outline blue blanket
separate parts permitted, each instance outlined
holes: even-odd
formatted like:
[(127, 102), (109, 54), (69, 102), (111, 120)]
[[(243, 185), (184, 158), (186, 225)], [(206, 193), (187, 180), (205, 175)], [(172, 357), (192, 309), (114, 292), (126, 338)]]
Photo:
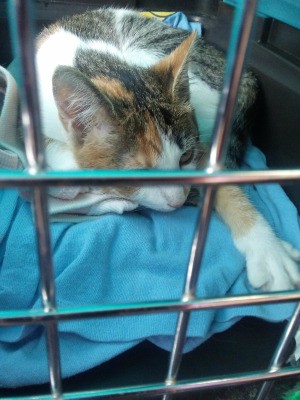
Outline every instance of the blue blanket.
[[(192, 240), (197, 211), (194, 207), (186, 206), (172, 213), (162, 213), (150, 210), (130, 213), (124, 216), (106, 215), (94, 220), (75, 224), (65, 223), (53, 223), (51, 227), (56, 279), (58, 305), (62, 307), (109, 304), (133, 301), (142, 301), (180, 298), (189, 251)], [(59, 324), (63, 377), (69, 376), (96, 366), (144, 340), (148, 339), (165, 349), (170, 349), (177, 316), (171, 313), (144, 316), (118, 317), (84, 321), (75, 321)], [(34, 231), (29, 204), (18, 196), (16, 190), (1, 190), (0, 195), (1, 218), (0, 228), (0, 310), (41, 309), (38, 287), (39, 283)], [(217, 215), (213, 215), (197, 292), (199, 296), (207, 297), (246, 293), (252, 291), (247, 282), (244, 259), (234, 247), (228, 229), (220, 220)], [(5, 386), (25, 385), (47, 381), (46, 350), (42, 326), (17, 326), (0, 329), (0, 356), (1, 362), (0, 385)], [(243, 316), (256, 316), (271, 321), (279, 321), (290, 317), (294, 308), (293, 304), (250, 306), (192, 313), (185, 350), (191, 350), (215, 333), (227, 329)], [(247, 187), (249, 195), (280, 236), (296, 246), (300, 243), (299, 217), (295, 208), (278, 185)], [(264, 156), (253, 146), (246, 156), (246, 166), (253, 168), (266, 168)]]

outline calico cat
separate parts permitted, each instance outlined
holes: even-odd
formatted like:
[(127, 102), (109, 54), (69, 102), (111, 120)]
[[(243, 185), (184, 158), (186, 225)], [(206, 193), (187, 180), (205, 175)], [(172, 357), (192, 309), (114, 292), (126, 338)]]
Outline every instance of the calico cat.
[[(170, 27), (155, 19), (149, 19), (131, 10), (107, 8), (65, 18), (45, 29), (38, 37), (36, 58), (41, 106), (42, 123), (45, 137), (47, 165), (52, 169), (183, 169), (203, 168), (207, 159), (208, 149), (221, 90), (225, 63), (222, 54), (192, 33)], [(215, 208), (231, 229), (235, 245), (246, 257), (249, 281), (254, 287), (268, 290), (291, 289), (300, 285), (300, 275), (296, 262), (300, 257), (300, 252), (278, 239), (262, 216), (256, 211), (242, 191), (237, 186), (226, 186), (217, 190)], [(180, 186), (159, 186), (135, 188), (89, 189), (111, 201), (109, 209), (97, 207), (97, 215), (109, 211), (121, 213), (143, 206), (164, 212), (172, 211), (183, 205), (191, 188)], [(241, 82), (226, 165), (231, 168), (238, 166), (244, 152), (247, 139), (247, 113), (255, 101), (256, 93), (256, 79), (249, 73), (245, 73)]]

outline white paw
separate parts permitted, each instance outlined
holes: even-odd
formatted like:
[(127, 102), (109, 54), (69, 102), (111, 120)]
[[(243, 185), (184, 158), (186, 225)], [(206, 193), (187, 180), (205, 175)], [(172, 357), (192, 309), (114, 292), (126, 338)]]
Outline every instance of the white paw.
[(289, 244), (277, 238), (271, 228), (264, 219), (258, 217), (258, 222), (254, 225), (248, 233), (242, 237), (235, 239), (235, 243), (237, 247), (246, 258), (247, 270), (248, 278), (251, 285), (255, 288), (268, 291), (292, 290), (290, 289), (300, 288), (300, 270), (297, 264), (300, 260), (300, 251), (296, 249)]

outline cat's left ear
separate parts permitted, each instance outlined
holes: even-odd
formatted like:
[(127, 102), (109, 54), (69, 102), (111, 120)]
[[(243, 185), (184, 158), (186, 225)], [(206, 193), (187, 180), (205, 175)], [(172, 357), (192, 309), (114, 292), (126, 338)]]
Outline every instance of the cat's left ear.
[(115, 120), (113, 111), (114, 107), (109, 98), (95, 87), (91, 81), (75, 68), (66, 66), (59, 66), (56, 70), (53, 76), (53, 93), (60, 118), (65, 127), (66, 131), (72, 134), (80, 143), (84, 139), (95, 126), (98, 126), (98, 130), (102, 137), (107, 136), (113, 129), (115, 125)]
[(194, 31), (174, 50), (167, 56), (154, 65), (152, 69), (161, 76), (163, 77), (164, 81), (174, 97), (178, 97), (181, 99), (188, 99), (189, 95), (188, 65), (190, 51), (197, 36), (197, 32)]

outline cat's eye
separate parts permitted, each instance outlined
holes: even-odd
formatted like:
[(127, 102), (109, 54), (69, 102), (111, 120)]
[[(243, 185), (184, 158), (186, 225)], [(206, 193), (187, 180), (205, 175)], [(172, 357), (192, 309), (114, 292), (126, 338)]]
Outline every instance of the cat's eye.
[(180, 160), (180, 166), (183, 166), (188, 164), (192, 161), (194, 156), (194, 152), (191, 150), (187, 150), (189, 151), (184, 152), (181, 157)]

